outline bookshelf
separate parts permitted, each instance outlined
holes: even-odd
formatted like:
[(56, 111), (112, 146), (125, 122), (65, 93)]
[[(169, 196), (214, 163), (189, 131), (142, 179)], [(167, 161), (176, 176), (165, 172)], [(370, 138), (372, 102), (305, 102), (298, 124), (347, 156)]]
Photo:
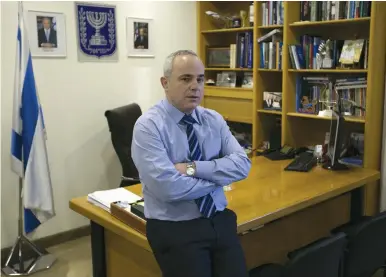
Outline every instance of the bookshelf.
[[(208, 10), (224, 14), (238, 14), (240, 10), (249, 11), (250, 2), (232, 1), (198, 1), (197, 9), (198, 54), (206, 64), (207, 47), (216, 46), (226, 46), (236, 42), (236, 34), (249, 31), (253, 33), (253, 68), (206, 68), (206, 78), (215, 78), (218, 72), (235, 72), (239, 77), (248, 72), (252, 73), (253, 79), (253, 88), (247, 89), (242, 88), (206, 87), (202, 105), (220, 112), (226, 120), (245, 123), (252, 125), (252, 148), (256, 150), (262, 142), (268, 140), (272, 130), (280, 121), (281, 135), (281, 145), (287, 144), (296, 147), (307, 145), (323, 144), (325, 133), (329, 131), (330, 118), (311, 114), (297, 113), (297, 80), (302, 77), (328, 76), (335, 79), (352, 77), (359, 78), (365, 77), (367, 81), (367, 86), (364, 98), (366, 109), (365, 116), (345, 116), (349, 131), (364, 133), (364, 167), (380, 170), (380, 164), (385, 77), (386, 43), (386, 2), (372, 1), (370, 17), (363, 13), (361, 17), (349, 16), (339, 19), (328, 17), (318, 21), (302, 21), (301, 7), (302, 1), (283, 1), (283, 22), (276, 22), (272, 25), (268, 25), (263, 20), (264, 1), (254, 1), (253, 27), (219, 29), (204, 12)], [(366, 68), (361, 67), (353, 69), (339, 68), (326, 69), (300, 68), (296, 69), (292, 66), (289, 45), (297, 45), (301, 43), (300, 38), (305, 35), (316, 36), (333, 40), (344, 40), (363, 39), (368, 40), (368, 55)], [(261, 48), (256, 40), (274, 30), (280, 30), (282, 43), (281, 64), (280, 68), (261, 68)], [(368, 184), (364, 189), (364, 208), (365, 214), (373, 214), (378, 210), (379, 200), (379, 184)], [(263, 99), (264, 91), (275, 92), (282, 92), (282, 110), (266, 110), (263, 106)], [(358, 7), (361, 12), (363, 7)]]

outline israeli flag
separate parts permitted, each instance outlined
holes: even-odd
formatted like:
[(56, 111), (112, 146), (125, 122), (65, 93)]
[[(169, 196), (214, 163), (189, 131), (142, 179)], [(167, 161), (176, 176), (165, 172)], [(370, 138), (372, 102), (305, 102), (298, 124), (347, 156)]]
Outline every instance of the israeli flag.
[(53, 17), (52, 20), (52, 26), (55, 31), (57, 31), (56, 18), (57, 17)]
[(46, 144), (45, 130), (42, 111), (35, 82), (31, 56), (25, 22), (23, 16), (22, 4), (19, 1), (17, 44), (17, 48), (15, 72), (15, 81), (12, 130), (11, 152), (12, 160), (12, 170), (19, 176), (24, 179), (22, 192), (24, 209), (24, 225), (25, 233), (29, 233), (33, 231), (42, 223), (55, 216), (52, 188), (47, 155)]

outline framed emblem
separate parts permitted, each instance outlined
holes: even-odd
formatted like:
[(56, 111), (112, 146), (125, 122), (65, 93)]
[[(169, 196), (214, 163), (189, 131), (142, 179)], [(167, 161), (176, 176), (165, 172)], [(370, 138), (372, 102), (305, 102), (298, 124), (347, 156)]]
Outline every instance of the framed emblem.
[(76, 10), (77, 28), (78, 60), (82, 62), (89, 61), (117, 61), (118, 59), (117, 37), (116, 20), (116, 6), (112, 5), (91, 3), (75, 2)]

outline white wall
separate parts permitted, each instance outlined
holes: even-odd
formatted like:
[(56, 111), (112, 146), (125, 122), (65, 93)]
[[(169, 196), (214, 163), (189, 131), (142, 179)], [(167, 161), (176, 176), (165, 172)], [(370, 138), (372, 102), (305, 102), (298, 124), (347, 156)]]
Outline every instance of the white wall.
[[(33, 239), (42, 237), (86, 225), (88, 221), (68, 208), (69, 200), (74, 197), (83, 196), (95, 190), (118, 187), (121, 170), (120, 165), (112, 147), (104, 114), (105, 110), (133, 102), (138, 102), (144, 111), (164, 96), (159, 80), (162, 73), (163, 61), (167, 54), (178, 49), (189, 49), (196, 50), (196, 13), (195, 2), (117, 2), (117, 29), (119, 53), (119, 63), (77, 63), (75, 8), (73, 2), (24, 2), (24, 9), (57, 12), (63, 12), (66, 17), (67, 45), (67, 59), (33, 59), (35, 75), (44, 114), (48, 137), (47, 144), (53, 184), (55, 205), (57, 216), (43, 225), (32, 235)], [(12, 97), (17, 20), (17, 2), (2, 2), (1, 7), (2, 16), (1, 21), (2, 40), (1, 127), (2, 136), (1, 155), (1, 248), (13, 245), (17, 233), (18, 179), (10, 170), (10, 138), (12, 107)], [(125, 58), (126, 49), (125, 16), (154, 18), (156, 47), (154, 59)]]

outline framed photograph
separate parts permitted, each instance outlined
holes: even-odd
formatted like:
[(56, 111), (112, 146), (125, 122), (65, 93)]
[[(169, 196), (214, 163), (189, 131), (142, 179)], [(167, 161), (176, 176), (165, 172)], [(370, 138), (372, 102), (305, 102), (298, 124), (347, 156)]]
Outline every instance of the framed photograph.
[(207, 50), (207, 67), (216, 67), (229, 68), (230, 66), (230, 47), (208, 47)]
[(66, 57), (66, 38), (65, 17), (63, 13), (50, 12), (36, 11), (28, 11), (28, 28), (30, 44), (31, 55), (34, 57)]
[(236, 87), (236, 81), (237, 77), (236, 72), (224, 72), (224, 71), (222, 72), (217, 74), (216, 86), (225, 87)]
[(264, 91), (263, 96), (263, 108), (267, 110), (281, 110), (282, 108), (282, 93), (280, 92), (272, 92)]
[(112, 5), (95, 3), (75, 2), (75, 6), (76, 20), (78, 59), (81, 62), (92, 62), (109, 61), (114, 62), (118, 61), (117, 33), (116, 20), (116, 6)]
[(137, 18), (130, 17), (126, 18), (127, 44), (127, 55), (135, 57), (155, 57), (154, 33), (154, 28), (153, 19)]

